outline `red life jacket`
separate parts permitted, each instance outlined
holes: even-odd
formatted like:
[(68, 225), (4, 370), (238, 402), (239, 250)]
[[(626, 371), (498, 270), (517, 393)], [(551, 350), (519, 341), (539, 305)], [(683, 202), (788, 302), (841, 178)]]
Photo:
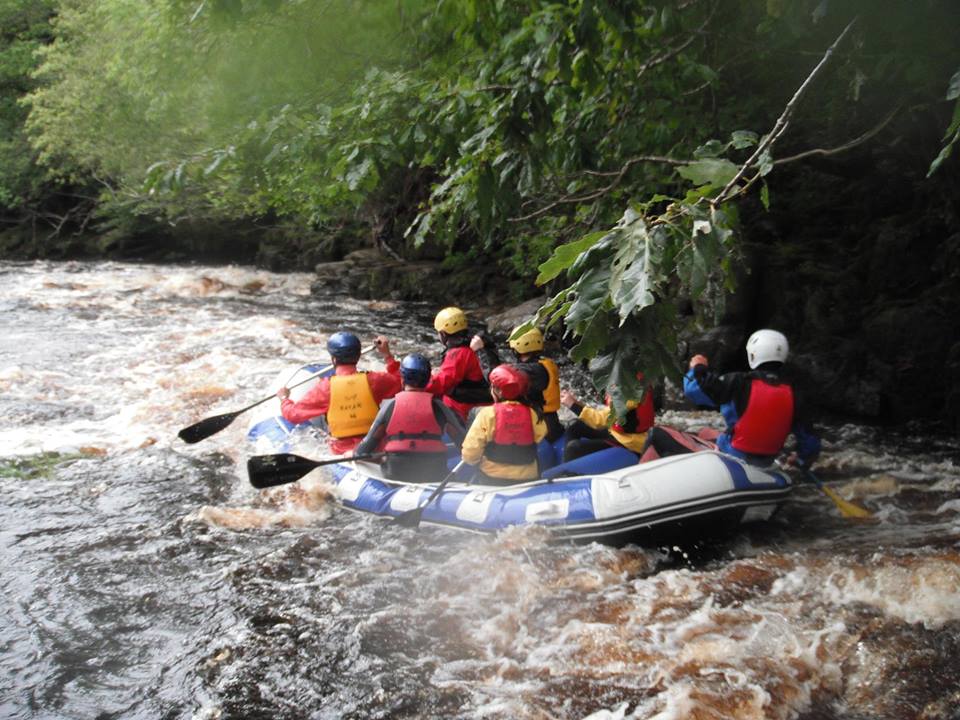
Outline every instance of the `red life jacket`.
[(432, 403), (433, 394), (421, 391), (400, 391), (394, 398), (393, 411), (385, 431), (385, 442), (383, 450), (389, 453), (445, 453), (446, 447), (442, 440), (442, 429), (435, 416)]
[(484, 454), (487, 459), (499, 463), (513, 465), (527, 465), (537, 460), (537, 448), (535, 440), (533, 422), (530, 408), (520, 403), (502, 402), (494, 405), (495, 424), (493, 438), (485, 447)]
[(794, 397), (792, 387), (787, 384), (771, 384), (755, 377), (751, 382), (748, 402), (743, 414), (737, 421), (733, 429), (731, 446), (742, 452), (756, 455), (771, 456), (780, 452), (791, 430), (794, 410)]
[(628, 411), (624, 424), (614, 423), (612, 427), (618, 432), (625, 434), (637, 434), (645, 432), (653, 426), (655, 421), (655, 409), (652, 388), (646, 387), (642, 401), (636, 407)]

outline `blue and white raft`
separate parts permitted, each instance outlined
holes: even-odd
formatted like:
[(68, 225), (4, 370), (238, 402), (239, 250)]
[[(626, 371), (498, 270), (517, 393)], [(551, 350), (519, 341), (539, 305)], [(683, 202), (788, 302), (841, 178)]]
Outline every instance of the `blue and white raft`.
[[(288, 451), (292, 448), (295, 433), (307, 431), (323, 422), (320, 420), (297, 424), (291, 423), (281, 415), (279, 399), (274, 398), (259, 406), (252, 414), (248, 424), (247, 437), (257, 452), (263, 453)], [(269, 392), (275, 392), (282, 387), (291, 387), (290, 396), (293, 401), (298, 402), (316, 385), (320, 378), (332, 375), (334, 371), (331, 365), (309, 364), (292, 371), (285, 371), (280, 373), (269, 387)]]
[[(678, 532), (685, 538), (728, 532), (743, 523), (769, 520), (793, 489), (787, 475), (747, 465), (719, 452), (706, 451), (669, 457), (604, 472), (564, 476), (571, 468), (560, 465), (544, 474), (553, 476), (504, 488), (453, 482), (423, 510), (421, 524), (444, 526), (477, 533), (494, 533), (512, 526), (533, 525), (547, 528), (558, 540), (595, 541), (617, 544), (669, 537)], [(376, 465), (359, 461), (330, 465), (339, 500), (346, 508), (392, 518), (424, 504), (437, 484), (407, 484), (386, 479)], [(625, 452), (618, 448), (595, 454)]]

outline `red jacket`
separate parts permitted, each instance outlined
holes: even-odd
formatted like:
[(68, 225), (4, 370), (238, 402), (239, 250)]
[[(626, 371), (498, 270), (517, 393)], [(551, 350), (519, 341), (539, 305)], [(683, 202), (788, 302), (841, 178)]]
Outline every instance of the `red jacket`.
[(465, 381), (484, 382), (483, 374), (480, 363), (474, 351), (465, 345), (448, 349), (440, 367), (432, 376), (426, 388), (428, 392), (443, 396), (443, 402), (465, 420), (470, 409), (478, 405), (493, 404), (492, 396), (487, 403), (463, 403), (452, 398), (450, 394), (458, 386)]
[[(281, 412), (284, 418), (293, 423), (298, 424), (327, 413), (330, 400), (330, 378), (321, 378), (315, 386), (297, 403), (287, 398), (281, 402)], [(385, 399), (393, 397), (402, 387), (402, 381), (399, 373), (400, 363), (394, 358), (387, 363), (386, 372), (368, 372), (367, 377), (373, 397), (379, 405)], [(354, 449), (363, 438), (359, 437), (337, 438), (330, 437), (328, 441), (331, 451), (336, 454), (341, 454)], [(356, 365), (341, 364), (336, 366), (335, 375), (351, 375), (357, 372)]]

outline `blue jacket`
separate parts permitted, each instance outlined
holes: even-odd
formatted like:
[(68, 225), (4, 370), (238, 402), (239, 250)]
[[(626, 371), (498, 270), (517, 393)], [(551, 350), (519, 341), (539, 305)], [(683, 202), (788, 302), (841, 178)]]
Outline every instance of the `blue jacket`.
[[(735, 372), (719, 375), (704, 365), (698, 365), (688, 371), (684, 378), (684, 395), (692, 402), (700, 406), (720, 410), (727, 426), (725, 433), (718, 437), (717, 446), (721, 451), (758, 464), (768, 464), (774, 457), (759, 457), (751, 456), (732, 447), (730, 443), (734, 426), (744, 413), (749, 402), (750, 387), (754, 379), (768, 379), (780, 382), (791, 382), (783, 376), (781, 363), (768, 363), (750, 372)], [(808, 419), (800, 402), (799, 394), (794, 387), (797, 402), (791, 430), (796, 442), (795, 450), (800, 461), (809, 467), (820, 454), (821, 442)]]

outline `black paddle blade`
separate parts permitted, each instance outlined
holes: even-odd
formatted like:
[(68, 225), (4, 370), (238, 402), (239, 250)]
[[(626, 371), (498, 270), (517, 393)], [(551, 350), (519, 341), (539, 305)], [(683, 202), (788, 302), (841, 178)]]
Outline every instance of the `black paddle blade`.
[(401, 527), (412, 529), (416, 529), (419, 525), (422, 517), (424, 506), (421, 506), (405, 512), (392, 519), (391, 524), (395, 524)]
[(295, 482), (317, 467), (326, 463), (320, 462), (289, 453), (249, 457), (247, 463), (248, 474), (251, 485), (255, 488), (262, 489)]
[(182, 429), (178, 432), (178, 436), (185, 442), (189, 444), (193, 444), (205, 439), (222, 430), (230, 425), (242, 411), (233, 412), (206, 418), (188, 427)]

